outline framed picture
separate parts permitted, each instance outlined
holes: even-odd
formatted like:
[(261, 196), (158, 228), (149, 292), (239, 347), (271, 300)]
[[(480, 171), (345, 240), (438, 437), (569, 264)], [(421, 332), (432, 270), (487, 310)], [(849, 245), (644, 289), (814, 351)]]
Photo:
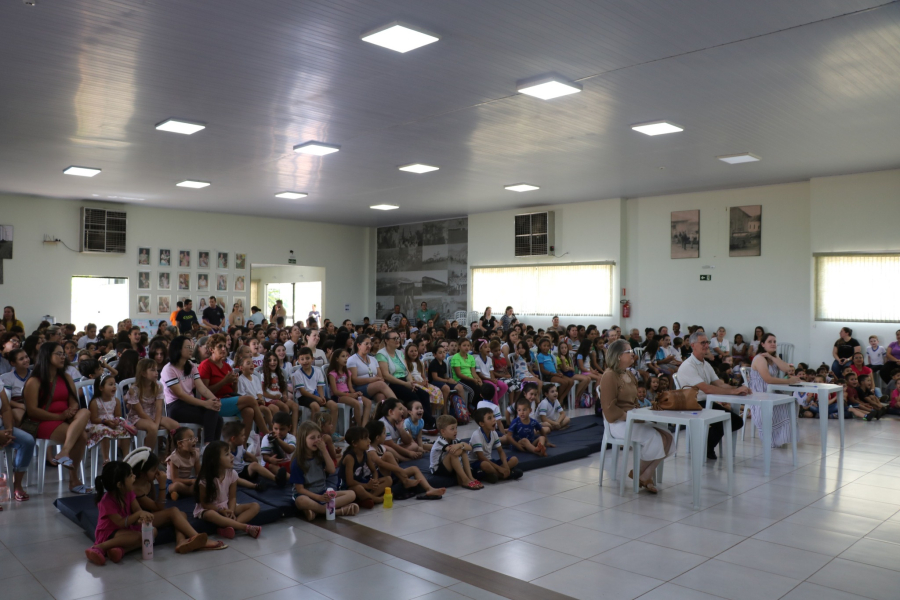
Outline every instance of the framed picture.
[(138, 283), (137, 288), (140, 290), (151, 290), (151, 271), (138, 271)]
[(219, 251), (217, 254), (217, 269), (225, 270), (229, 268), (229, 252), (223, 252)]
[(205, 295), (198, 296), (197, 307), (196, 312), (202, 316), (202, 312), (208, 307), (208, 297)]
[(206, 250), (198, 250), (198, 268), (203, 269), (210, 269), (210, 251)]
[(183, 303), (189, 300), (192, 300), (191, 296), (187, 295), (179, 295), (177, 296), (176, 297), (177, 301), (179, 301)]
[(162, 271), (158, 273), (158, 283), (157, 290), (170, 290), (171, 286), (170, 273)]
[(150, 266), (151, 247), (138, 247), (138, 266)]
[(197, 273), (197, 291), (209, 291), (209, 274), (205, 273)]
[(172, 311), (171, 308), (171, 295), (157, 295), (157, 314), (162, 315), (169, 316)]
[(234, 275), (234, 290), (232, 291), (239, 292), (246, 292), (246, 275)]
[(691, 258), (699, 258), (700, 239), (699, 220), (700, 210), (688, 210), (671, 212), (670, 241), (672, 259)]
[(221, 291), (228, 292), (228, 274), (222, 273), (216, 273), (216, 292)]
[(228, 308), (228, 296), (222, 296), (216, 295), (217, 306), (221, 306), (226, 315), (230, 313), (230, 311)]
[(190, 283), (191, 275), (190, 273), (178, 273), (178, 291), (190, 291), (191, 287)]
[(137, 297), (137, 313), (143, 315), (147, 315), (151, 314), (151, 296), (148, 294), (139, 294)]
[(761, 255), (761, 205), (730, 207), (729, 250), (729, 257), (749, 257)]
[(163, 267), (171, 267), (171, 250), (167, 249), (159, 249), (159, 261), (158, 266)]
[(191, 268), (191, 250), (179, 250), (179, 268)]
[(246, 297), (242, 296), (233, 296), (232, 300), (233, 304), (237, 307), (239, 313), (245, 314), (246, 301)]
[(246, 261), (246, 253), (235, 253), (235, 263), (234, 270), (244, 270), (247, 268)]

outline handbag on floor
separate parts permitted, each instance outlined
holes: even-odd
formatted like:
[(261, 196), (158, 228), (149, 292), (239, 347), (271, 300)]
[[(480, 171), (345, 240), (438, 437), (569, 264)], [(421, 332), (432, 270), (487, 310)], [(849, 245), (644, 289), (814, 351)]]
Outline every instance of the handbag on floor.
[(699, 389), (695, 386), (690, 386), (675, 390), (668, 390), (659, 394), (656, 399), (651, 405), (652, 410), (686, 411), (693, 410), (703, 410), (697, 400)]

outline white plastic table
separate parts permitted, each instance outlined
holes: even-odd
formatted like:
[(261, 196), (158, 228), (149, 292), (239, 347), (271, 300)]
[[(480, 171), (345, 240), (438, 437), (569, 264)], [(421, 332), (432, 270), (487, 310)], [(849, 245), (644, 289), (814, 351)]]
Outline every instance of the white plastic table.
[[(699, 411), (655, 411), (649, 408), (641, 408), (627, 411), (625, 443), (624, 448), (625, 453), (631, 445), (632, 430), (635, 420), (666, 424), (684, 425), (689, 428), (692, 448), (691, 457), (693, 496), (693, 506), (700, 509), (700, 483), (704, 458), (706, 457), (707, 433), (709, 425), (720, 422), (724, 424), (724, 437), (723, 452), (726, 463), (728, 494), (733, 496), (733, 453), (731, 425), (731, 412), (713, 409), (703, 409)], [(636, 452), (634, 458), (633, 472), (634, 491), (638, 492), (640, 455)], [(624, 494), (625, 471), (627, 460), (623, 460), (620, 482), (620, 495)]]
[(791, 395), (755, 392), (745, 396), (707, 394), (707, 401), (723, 403), (746, 404), (760, 408), (752, 410), (754, 419), (758, 416), (761, 420), (762, 426), (762, 441), (764, 448), (764, 476), (770, 476), (772, 430), (774, 406), (781, 405), (791, 405), (790, 410), (792, 441), (793, 465), (797, 467), (797, 439), (798, 435), (797, 420), (796, 398)]
[(819, 414), (821, 445), (822, 455), (826, 455), (827, 443), (828, 405), (828, 397), (830, 393), (837, 392), (838, 416), (840, 435), (840, 448), (844, 449), (844, 397), (842, 385), (810, 382), (802, 382), (797, 384), (768, 384), (767, 388), (768, 392), (782, 391), (791, 393), (798, 392), (816, 393), (820, 409)]

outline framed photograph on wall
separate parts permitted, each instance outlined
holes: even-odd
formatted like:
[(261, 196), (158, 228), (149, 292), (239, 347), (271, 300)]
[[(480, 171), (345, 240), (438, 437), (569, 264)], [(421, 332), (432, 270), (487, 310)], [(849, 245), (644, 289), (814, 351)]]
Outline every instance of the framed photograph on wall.
[(176, 300), (181, 302), (184, 303), (184, 302), (192, 299), (191, 296), (187, 295), (178, 295), (177, 297), (176, 295)]
[(222, 273), (216, 273), (216, 292), (228, 292), (228, 274)]
[(234, 275), (234, 287), (233, 292), (246, 292), (246, 275)]
[(246, 253), (235, 253), (235, 267), (234, 265), (235, 270), (246, 270), (247, 266)]
[(197, 291), (209, 291), (209, 274), (205, 273), (197, 273)]
[(151, 247), (138, 247), (138, 266), (150, 266)]
[(151, 290), (151, 271), (138, 271), (138, 280), (137, 289), (142, 290)]
[(179, 250), (179, 268), (191, 268), (191, 250)]
[(761, 255), (761, 205), (730, 207), (729, 250), (729, 257), (752, 257)]
[(217, 305), (222, 308), (226, 315), (230, 313), (230, 308), (228, 305), (228, 295), (217, 295), (216, 297)]
[(157, 290), (171, 290), (171, 284), (170, 273), (166, 271), (162, 271), (158, 273), (158, 283)]
[(171, 267), (171, 250), (167, 249), (159, 249), (159, 261), (158, 266), (163, 267)]
[(190, 273), (178, 273), (178, 291), (190, 291), (191, 287), (190, 283), (191, 275)]
[(198, 269), (210, 269), (210, 251), (206, 250), (198, 250)]
[(246, 301), (246, 297), (242, 296), (233, 296), (232, 299), (233, 304), (237, 305), (238, 310), (240, 314), (245, 315), (247, 302)]
[(137, 297), (137, 313), (141, 315), (147, 315), (151, 314), (151, 296), (148, 294), (139, 294)]
[(171, 295), (157, 295), (157, 315), (163, 315), (168, 316), (172, 313), (171, 306)]
[(209, 306), (208, 301), (208, 295), (199, 295), (197, 301), (197, 305), (195, 311), (202, 317), (202, 312)]
[(694, 258), (699, 258), (700, 239), (699, 220), (700, 210), (689, 210), (685, 211), (671, 211), (670, 239), (671, 259)]
[(227, 270), (229, 267), (229, 253), (225, 252), (217, 251), (217, 269), (223, 270)]

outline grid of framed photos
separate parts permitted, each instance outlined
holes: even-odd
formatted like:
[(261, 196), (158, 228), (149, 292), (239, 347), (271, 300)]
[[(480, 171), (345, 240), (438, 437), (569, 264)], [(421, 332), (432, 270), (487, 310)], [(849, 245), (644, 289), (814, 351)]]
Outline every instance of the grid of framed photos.
[[(150, 316), (169, 317), (176, 307), (176, 302), (190, 298), (194, 303), (193, 309), (199, 316), (208, 305), (210, 295), (215, 295), (218, 303), (227, 315), (231, 313), (233, 305), (238, 304), (242, 313), (246, 313), (247, 303), (246, 295), (249, 290), (249, 265), (246, 253), (217, 250), (138, 247), (137, 304), (137, 315), (145, 317)], [(229, 293), (235, 293), (229, 303)]]

